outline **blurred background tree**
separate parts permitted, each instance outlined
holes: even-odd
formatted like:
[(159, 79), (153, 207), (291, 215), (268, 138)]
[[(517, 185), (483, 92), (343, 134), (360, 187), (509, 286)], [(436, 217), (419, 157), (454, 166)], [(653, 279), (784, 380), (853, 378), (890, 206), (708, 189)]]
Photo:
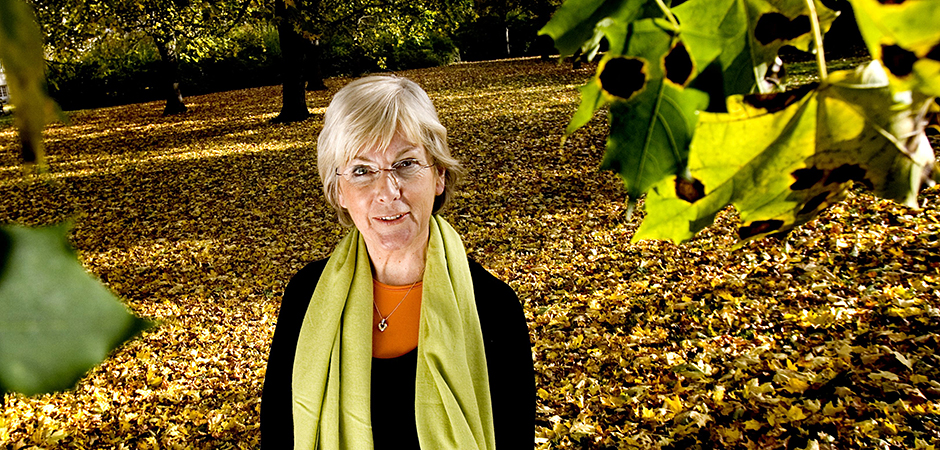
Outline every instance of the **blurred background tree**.
[(431, 0), (415, 1), (393, 0), (114, 0), (31, 0), (43, 36), (49, 94), (66, 110), (88, 108), (161, 99), (166, 101), (165, 115), (187, 110), (182, 96), (264, 85), (285, 84), (285, 103), (277, 120), (288, 122), (307, 117), (304, 90), (324, 88), (324, 77), (435, 66), (455, 62), (535, 55), (547, 56), (555, 51), (550, 39), (536, 34), (559, 5), (561, 0)]

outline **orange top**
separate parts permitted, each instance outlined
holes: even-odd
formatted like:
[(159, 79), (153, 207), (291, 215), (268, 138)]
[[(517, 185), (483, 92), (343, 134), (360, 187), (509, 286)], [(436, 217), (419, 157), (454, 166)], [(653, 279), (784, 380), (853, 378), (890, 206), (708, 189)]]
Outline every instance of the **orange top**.
[[(382, 315), (381, 317), (373, 306), (373, 323), (372, 356), (378, 358), (394, 358), (404, 355), (417, 347), (418, 341), (420, 310), (423, 283), (419, 281), (416, 285), (395, 286), (387, 285), (373, 280), (374, 301)], [(387, 319), (387, 325), (382, 332), (378, 327), (383, 315)]]

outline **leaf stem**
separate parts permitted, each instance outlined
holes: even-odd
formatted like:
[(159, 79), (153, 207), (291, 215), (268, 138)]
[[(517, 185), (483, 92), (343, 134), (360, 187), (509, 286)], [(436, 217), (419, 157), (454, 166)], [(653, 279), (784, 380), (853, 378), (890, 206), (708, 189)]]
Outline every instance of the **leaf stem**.
[(657, 4), (663, 12), (666, 17), (669, 21), (674, 27), (677, 32), (679, 29), (679, 24), (677, 20), (669, 8), (664, 2), (663, 0), (656, 0)]
[(825, 55), (823, 45), (823, 41), (818, 17), (815, 5), (815, 0), (806, 0), (806, 3), (810, 12), (811, 25), (814, 36), (814, 40), (816, 48), (816, 55), (820, 78), (820, 83), (825, 83), (828, 78), (828, 73), (825, 59)]

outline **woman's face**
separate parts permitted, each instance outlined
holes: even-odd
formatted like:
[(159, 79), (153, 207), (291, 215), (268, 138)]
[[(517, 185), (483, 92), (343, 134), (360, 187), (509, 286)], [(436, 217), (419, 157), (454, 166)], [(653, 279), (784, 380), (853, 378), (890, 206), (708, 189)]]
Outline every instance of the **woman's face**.
[[(444, 192), (444, 170), (436, 166), (418, 170), (411, 178), (402, 179), (388, 171), (379, 171), (376, 178), (369, 184), (351, 182), (346, 176), (341, 176), (338, 185), (338, 203), (347, 210), (357, 228), (362, 234), (372, 258), (388, 256), (401, 251), (424, 251), (428, 241), (429, 225), (435, 197)], [(430, 161), (427, 153), (422, 146), (409, 143), (397, 135), (384, 151), (378, 148), (362, 152), (346, 166), (339, 169), (340, 173), (348, 174), (352, 171), (366, 173), (368, 169), (387, 169), (397, 166), (413, 164), (428, 165)]]

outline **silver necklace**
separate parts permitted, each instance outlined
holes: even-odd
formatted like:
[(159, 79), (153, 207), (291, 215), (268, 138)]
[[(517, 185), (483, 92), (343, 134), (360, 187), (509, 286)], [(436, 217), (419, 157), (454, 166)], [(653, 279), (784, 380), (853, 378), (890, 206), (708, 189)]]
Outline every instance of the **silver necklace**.
[(412, 285), (406, 293), (393, 310), (387, 316), (383, 316), (374, 300), (373, 302), (374, 306), (377, 313), (381, 319), (377, 326), (377, 327), (380, 332), (384, 332), (388, 325), (387, 319), (393, 314), (394, 314), (416, 285), (419, 280)]

